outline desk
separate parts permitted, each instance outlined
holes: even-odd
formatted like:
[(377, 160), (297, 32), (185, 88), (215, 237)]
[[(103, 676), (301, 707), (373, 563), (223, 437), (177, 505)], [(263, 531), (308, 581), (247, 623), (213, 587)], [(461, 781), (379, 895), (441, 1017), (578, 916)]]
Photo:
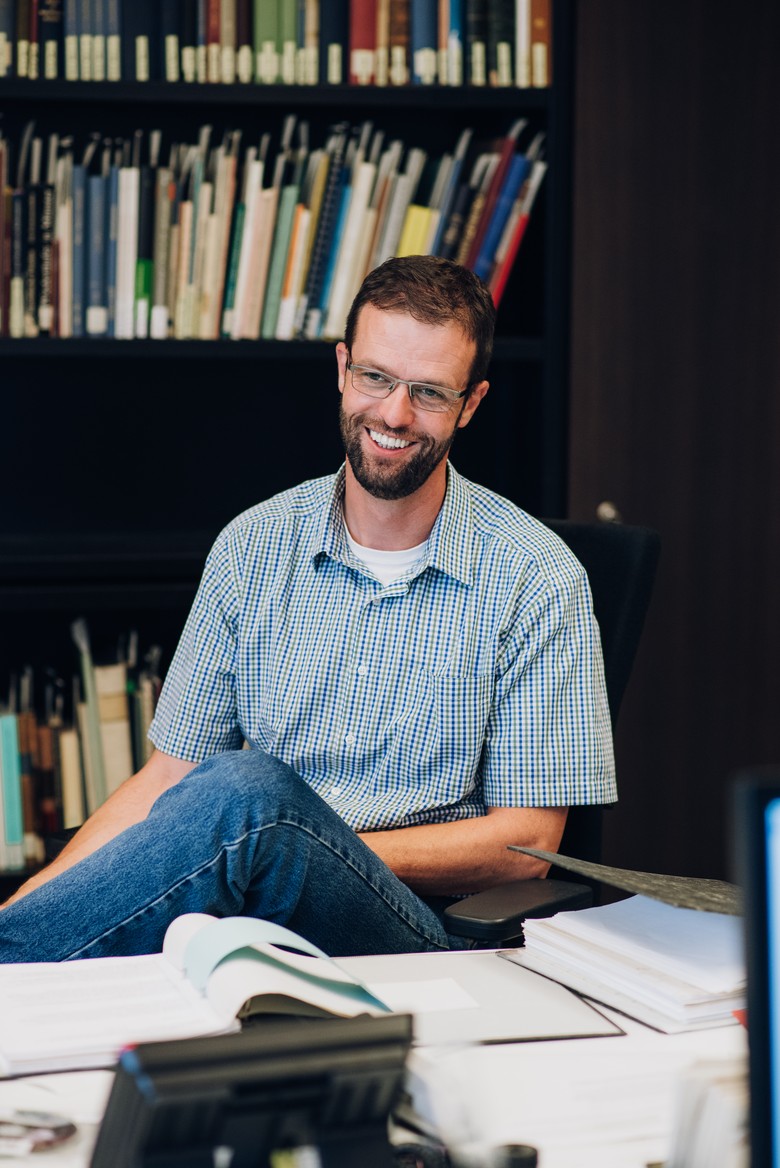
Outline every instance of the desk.
[[(662, 1160), (668, 1152), (677, 1084), (686, 1067), (703, 1058), (743, 1060), (747, 1047), (745, 1030), (738, 1026), (667, 1036), (620, 1017), (626, 1037), (521, 1043), (478, 1047), (420, 1048), (413, 1051), (409, 1061), (409, 1085), (420, 1113), (478, 1158), (491, 1146), (509, 1142), (530, 1142), (540, 1149), (540, 1168), (644, 1168), (648, 1162)], [(0, 1105), (58, 1108), (81, 1123), (78, 1141), (32, 1159), (3, 1160), (3, 1168), (30, 1168), (32, 1162), (58, 1168), (87, 1168), (98, 1120), (110, 1089), (111, 1072), (98, 1071), (0, 1081)]]

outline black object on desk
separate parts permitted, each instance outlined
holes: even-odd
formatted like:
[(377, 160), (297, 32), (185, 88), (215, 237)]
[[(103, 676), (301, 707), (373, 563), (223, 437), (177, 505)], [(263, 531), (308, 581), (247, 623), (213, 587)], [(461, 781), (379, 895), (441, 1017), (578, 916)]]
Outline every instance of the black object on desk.
[(407, 1014), (373, 1018), (269, 1021), (233, 1035), (140, 1045), (122, 1054), (91, 1162), (93, 1168), (211, 1168), (222, 1159), (233, 1168), (264, 1168), (272, 1151), (316, 1145), (324, 1168), (393, 1168), (393, 1156), (387, 1136), (387, 1120), (402, 1091), (404, 1067), (411, 1041), (411, 1019)]

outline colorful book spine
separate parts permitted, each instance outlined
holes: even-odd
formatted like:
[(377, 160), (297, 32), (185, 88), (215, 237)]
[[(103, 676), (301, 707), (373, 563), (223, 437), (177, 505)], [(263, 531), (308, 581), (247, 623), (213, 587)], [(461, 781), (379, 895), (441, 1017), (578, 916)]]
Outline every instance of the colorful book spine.
[(414, 0), (411, 11), (411, 44), (412, 80), (415, 85), (430, 85), (436, 83), (438, 72), (438, 25), (436, 0)]
[(350, 0), (349, 27), (349, 82), (354, 85), (369, 85), (375, 82), (376, 12), (376, 0)]
[(281, 76), (281, 66), (279, 50), (279, 13), (275, 0), (254, 0), (254, 39), (255, 61), (255, 80), (261, 84), (276, 84)]
[(15, 17), (14, 0), (0, 0), (0, 78), (11, 77), (14, 72)]
[[(105, 54), (106, 58), (106, 80), (116, 82), (122, 79), (122, 40), (121, 17), (121, 0), (103, 0), (104, 8), (104, 23), (106, 42)], [(132, 0), (124, 0), (126, 4)]]
[(106, 336), (108, 329), (108, 306), (106, 284), (106, 220), (107, 180), (100, 174), (90, 174), (87, 179), (87, 214), (89, 246), (87, 264), (86, 333), (90, 336)]

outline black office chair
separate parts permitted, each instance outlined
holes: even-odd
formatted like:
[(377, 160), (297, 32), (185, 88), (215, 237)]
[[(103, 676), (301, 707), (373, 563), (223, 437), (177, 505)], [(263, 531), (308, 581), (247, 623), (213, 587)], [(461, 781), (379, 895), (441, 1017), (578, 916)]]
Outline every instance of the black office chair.
[[(607, 693), (613, 730), (631, 670), (652, 592), (660, 549), (659, 533), (646, 528), (613, 523), (584, 523), (558, 519), (544, 521), (568, 545), (587, 572), (601, 635)], [(548, 916), (560, 911), (586, 907), (594, 901), (595, 886), (563, 872), (565, 879), (558, 879), (561, 870), (553, 867), (546, 878), (513, 881), (462, 899), (443, 909), (446, 931), (475, 945), (490, 946), (521, 942), (523, 919)], [(570, 809), (559, 851), (561, 855), (599, 862), (601, 850), (603, 806), (575, 806)]]

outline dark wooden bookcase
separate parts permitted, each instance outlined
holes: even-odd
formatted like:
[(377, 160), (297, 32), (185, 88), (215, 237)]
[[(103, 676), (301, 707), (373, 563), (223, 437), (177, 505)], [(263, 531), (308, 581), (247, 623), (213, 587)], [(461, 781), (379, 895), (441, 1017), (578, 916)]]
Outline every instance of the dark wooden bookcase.
[[(143, 644), (159, 642), (168, 660), (194, 592), (204, 557), (216, 532), (238, 512), (270, 494), (336, 468), (341, 461), (333, 347), (330, 342), (41, 340), (0, 340), (4, 497), (0, 538), (0, 695), (11, 673), (28, 663), (72, 673), (77, 665), (68, 625), (78, 614), (88, 617), (96, 658), (108, 652), (121, 632), (137, 627)], [(452, 146), (466, 125), (482, 138), (500, 136), (519, 115), (546, 132), (547, 177), (500, 308), (491, 393), (452, 454), (457, 468), (538, 514), (562, 515), (565, 507), (569, 326), (573, 1), (555, 0), (552, 89), (393, 89), (0, 81), (0, 111), (5, 134), (14, 140), (26, 120), (35, 119), (37, 133), (73, 133), (80, 144), (95, 129), (111, 136), (160, 127), (166, 141), (193, 141), (200, 124), (243, 129), (245, 145), (267, 128), (277, 136), (286, 113), (310, 120), (313, 136), (333, 122), (366, 120), (436, 154)]]

